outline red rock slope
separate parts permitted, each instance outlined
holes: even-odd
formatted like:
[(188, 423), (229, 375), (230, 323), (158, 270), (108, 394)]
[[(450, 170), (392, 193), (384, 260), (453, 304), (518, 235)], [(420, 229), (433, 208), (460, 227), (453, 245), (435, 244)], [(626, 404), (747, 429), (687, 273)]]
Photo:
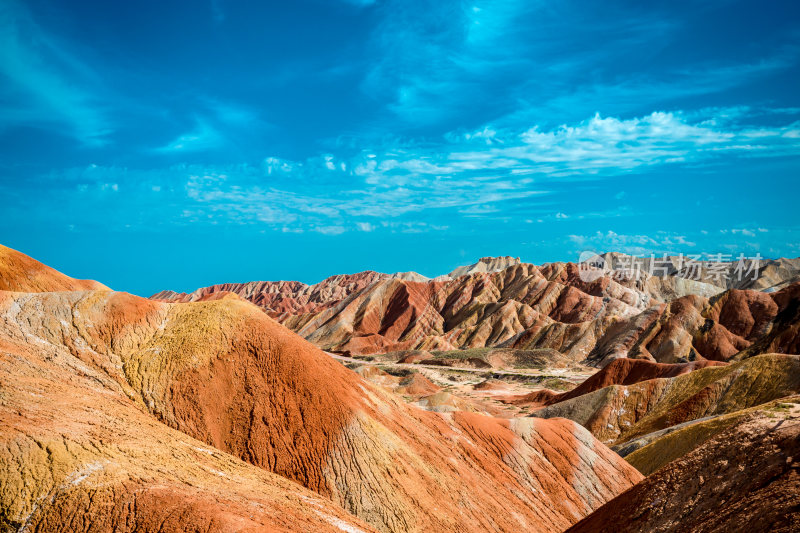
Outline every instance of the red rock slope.
[(498, 272), (469, 274), (452, 280), (420, 282), (391, 279), (380, 280), (336, 305), (319, 312), (300, 315), (276, 314), (278, 320), (319, 346), (333, 350), (357, 353), (370, 353), (409, 349), (442, 350), (489, 346), (504, 346), (522, 348), (553, 348), (572, 355), (574, 359), (583, 359), (592, 348), (596, 337), (603, 331), (611, 317), (632, 317), (645, 308), (639, 292), (611, 281), (594, 295), (577, 287), (582, 284), (574, 266), (552, 265), (542, 269), (530, 264), (516, 264)]
[(7, 247), (0, 245), (0, 290), (5, 291), (30, 292), (91, 290), (109, 290), (102, 284), (92, 280), (80, 280), (71, 278), (52, 268), (45, 265), (22, 253)]
[(767, 293), (749, 290), (729, 290), (710, 300), (696, 295), (685, 296), (651, 308), (637, 316), (619, 321), (608, 328), (587, 358), (590, 363), (601, 366), (618, 357), (640, 358), (666, 363), (706, 359), (720, 361), (739, 359), (762, 353), (800, 354), (800, 342), (797, 335), (800, 324), (800, 282), (788, 285), (777, 292)]
[(640, 382), (660, 378), (669, 378), (688, 373), (701, 368), (725, 365), (726, 363), (711, 361), (697, 361), (680, 364), (664, 364), (638, 359), (619, 358), (613, 361), (572, 390), (561, 393), (555, 393), (546, 389), (515, 397), (508, 398), (505, 402), (517, 405), (546, 406), (581, 396), (614, 385), (633, 385)]
[(800, 393), (800, 355), (764, 354), (727, 365), (708, 367), (674, 377), (652, 379), (629, 385), (613, 385), (550, 405), (533, 412), (532, 416), (569, 418), (581, 424), (605, 443), (620, 445), (652, 435), (672, 427), (757, 406), (783, 397)]
[(522, 349), (554, 349), (575, 362), (584, 360), (601, 367), (616, 357), (635, 357), (667, 364), (705, 359), (727, 361), (746, 349), (748, 354), (775, 352), (798, 353), (793, 317), (788, 326), (778, 324), (782, 315), (797, 314), (800, 282), (791, 286), (796, 260), (780, 260), (767, 263), (759, 274), (764, 283), (779, 282), (782, 291), (771, 293), (732, 289), (719, 296), (724, 287), (674, 276), (619, 279), (605, 275), (586, 282), (577, 264), (553, 263), (538, 267), (508, 258), (483, 258), (480, 262), (435, 280), (418, 281), (372, 272), (333, 277), (311, 286), (294, 282), (260, 282), (211, 286), (186, 295), (163, 291), (152, 298), (167, 301), (201, 301), (220, 291), (231, 291), (262, 307), (274, 318), (323, 349), (358, 354), (368, 354), (404, 350), (445, 350), (481, 347), (504, 347)]
[(507, 345), (515, 347), (555, 347), (578, 358), (585, 357), (593, 345), (594, 335), (604, 329), (607, 318), (633, 316), (645, 308), (650, 296), (608, 278), (588, 284), (581, 281), (576, 265), (553, 264), (541, 268), (506, 258), (485, 258), (463, 271), (465, 275), (420, 281), (371, 272), (333, 277), (311, 286), (292, 282), (260, 282), (211, 286), (186, 295), (164, 290), (151, 298), (166, 301), (199, 301), (218, 291), (232, 291), (267, 310), (271, 316), (325, 349), (358, 353), (371, 353), (405, 349), (447, 349)]
[[(98, 352), (94, 357), (80, 334), (60, 322), (71, 314), (62, 304), (80, 299), (74, 295), (25, 295), (0, 292), (0, 516), (0, 531), (73, 532), (171, 532), (198, 531), (226, 533), (230, 531), (272, 532), (277, 531), (372, 531), (371, 527), (321, 496), (282, 477), (246, 463), (159, 422), (142, 407), (141, 401), (119, 372), (119, 361)], [(31, 318), (36, 324), (23, 330), (16, 321)], [(41, 313), (30, 313), (29, 305), (48, 304)], [(110, 296), (89, 293), (93, 299)], [(94, 327), (84, 321), (82, 327)]]
[[(243, 523), (238, 510), (253, 507), (261, 517), (275, 514), (269, 471), (292, 480), (333, 501), (368, 524), (385, 531), (562, 530), (641, 479), (641, 475), (575, 423), (565, 420), (500, 420), (468, 413), (437, 414), (413, 408), (391, 393), (371, 385), (265, 315), (259, 308), (238, 299), (186, 304), (166, 304), (119, 293), (93, 291), (31, 294), (0, 293), (4, 425), (1, 462), (4, 479), (17, 479), (13, 490), (0, 491), (4, 521), (16, 524), (31, 519), (50, 526), (66, 517), (78, 520), (82, 510), (100, 510), (107, 528), (131, 516), (149, 525), (167, 513), (156, 508), (175, 503), (177, 515), (203, 523)], [(297, 527), (295, 520), (344, 520), (325, 504), (307, 506), (304, 515), (293, 503), (305, 492), (287, 494), (287, 528)], [(258, 475), (218, 449), (262, 469)], [(140, 493), (144, 499), (140, 508), (130, 500)], [(191, 436), (207, 446), (191, 445)]]
[(800, 529), (800, 411), (795, 404), (787, 404), (793, 406), (790, 414), (784, 410), (752, 417), (708, 441), (687, 455), (668, 464), (631, 489), (614, 499), (568, 530), (569, 533), (690, 531), (695, 532), (747, 532), (751, 531), (794, 532)]
[(297, 281), (280, 281), (276, 282), (262, 281), (243, 283), (225, 283), (202, 288), (190, 293), (177, 293), (173, 291), (162, 291), (152, 296), (151, 299), (172, 302), (194, 302), (211, 300), (214, 294), (222, 292), (234, 293), (255, 304), (274, 313), (283, 313), (298, 314), (320, 311), (335, 305), (349, 296), (367, 287), (378, 280), (391, 278), (391, 276), (371, 271), (367, 271), (354, 274), (333, 276), (311, 286)]

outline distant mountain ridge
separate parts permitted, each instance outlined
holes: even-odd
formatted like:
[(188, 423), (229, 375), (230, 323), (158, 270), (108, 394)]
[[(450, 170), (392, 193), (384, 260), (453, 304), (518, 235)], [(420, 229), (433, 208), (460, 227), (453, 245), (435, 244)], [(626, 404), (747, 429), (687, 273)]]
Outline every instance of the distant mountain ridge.
[[(651, 275), (647, 260), (619, 254), (601, 255), (609, 271), (601, 271), (587, 278), (583, 263), (550, 263), (538, 266), (511, 257), (485, 258), (432, 280), (407, 274), (393, 275), (371, 271), (330, 277), (314, 285), (284, 281), (213, 285), (187, 294), (163, 291), (150, 298), (175, 302), (202, 301), (224, 292), (231, 292), (262, 307), (269, 315), (325, 350), (363, 354), (403, 350), (446, 350), (477, 347), (552, 348), (576, 361), (584, 361), (601, 366), (611, 359), (628, 356), (669, 363), (705, 359), (726, 361), (747, 348), (753, 353), (787, 350), (797, 353), (786, 334), (778, 334), (782, 326), (772, 327), (781, 309), (788, 309), (800, 295), (792, 283), (797, 282), (800, 259), (779, 259), (741, 266), (752, 271), (748, 280), (722, 283), (720, 272), (734, 272), (737, 262), (713, 266), (703, 263), (693, 265), (695, 280), (681, 276), (684, 266), (673, 257), (653, 270), (666, 275)], [(636, 277), (617, 276), (619, 264), (638, 264)], [(741, 328), (737, 320), (758, 321), (758, 328)], [(776, 337), (775, 341), (759, 342), (762, 335)], [(743, 291), (727, 285), (753, 287)], [(719, 296), (728, 289), (734, 292), (723, 298)], [(769, 302), (787, 300), (781, 305)]]
[[(512, 261), (481, 260), (458, 276), (431, 280), (371, 272), (333, 277), (313, 286), (289, 282), (230, 284), (196, 292), (191, 303), (167, 303), (111, 291), (96, 282), (74, 280), (18, 252), (0, 248), (0, 294), (0, 480), (0, 529), (48, 531), (334, 531), (600, 531), (743, 530), (796, 531), (800, 520), (800, 354), (800, 325), (800, 285), (784, 262), (759, 279), (766, 290), (727, 288), (674, 275), (621, 277), (603, 271), (588, 277), (580, 264), (554, 263), (538, 266)], [(496, 360), (554, 361), (553, 372), (579, 357), (604, 368), (570, 390), (539, 389), (501, 399), (522, 409), (512, 418), (461, 395), (440, 376), (437, 384), (412, 370), (363, 365), (349, 357), (330, 357), (267, 315), (308, 331), (315, 343), (378, 349), (393, 345), (496, 344), (514, 347), (560, 346), (541, 350), (488, 349), (476, 368), (491, 368)], [(406, 366), (424, 355), (424, 350), (383, 356)], [(248, 299), (288, 309), (310, 309), (298, 315), (256, 307)]]
[[(373, 385), (242, 299), (219, 291), (203, 302), (176, 305), (107, 290), (70, 289), (71, 280), (31, 262), (37, 272), (48, 272), (53, 291), (0, 291), (0, 530), (69, 531), (225, 532), (230, 531), (415, 531), (562, 531), (641, 480), (643, 476), (579, 425), (569, 420), (500, 419), (467, 412), (440, 414), (410, 406), (400, 396)], [(0, 281), (16, 288), (31, 279), (13, 263), (1, 262)], [(359, 278), (346, 278), (340, 283), (363, 283)]]
[(501, 257), (481, 257), (478, 262), (470, 265), (458, 267), (448, 274), (449, 278), (454, 279), (464, 275), (468, 275), (476, 273), (489, 273), (504, 270), (510, 266), (517, 265), (521, 263), (520, 259), (507, 256)]
[[(307, 303), (325, 304), (337, 299), (341, 299), (375, 281), (393, 278), (414, 282), (443, 281), (478, 272), (496, 272), (514, 264), (520, 264), (519, 258), (503, 257), (484, 257), (474, 264), (458, 267), (448, 274), (430, 278), (416, 272), (411, 271), (388, 274), (368, 270), (353, 274), (346, 274), (330, 276), (318, 283), (310, 285), (297, 281), (259, 281), (240, 283), (226, 283), (200, 288), (190, 293), (181, 293), (169, 290), (160, 291), (149, 298), (157, 300), (187, 302), (192, 301), (202, 301), (210, 294), (216, 292), (234, 292), (256, 304), (274, 311), (281, 309), (280, 299), (263, 296), (269, 294), (291, 294)], [(293, 311), (300, 310), (302, 306), (298, 307), (289, 306)]]

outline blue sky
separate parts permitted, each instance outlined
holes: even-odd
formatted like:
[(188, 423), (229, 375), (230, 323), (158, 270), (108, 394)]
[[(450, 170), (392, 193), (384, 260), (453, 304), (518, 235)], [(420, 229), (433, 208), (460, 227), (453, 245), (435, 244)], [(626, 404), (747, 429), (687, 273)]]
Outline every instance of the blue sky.
[(321, 0), (249, 3), (224, 0), (185, 2), (0, 1), (0, 240), (76, 277), (92, 277), (118, 289), (146, 295), (161, 289), (188, 290), (215, 282), (281, 278), (315, 282), (331, 274), (369, 269), (440, 274), (485, 255), (513, 255), (532, 262), (578, 259), (581, 250), (800, 257), (800, 224), (796, 215), (800, 175), (800, 5), (796, 2), (684, 1), (680, 2)]

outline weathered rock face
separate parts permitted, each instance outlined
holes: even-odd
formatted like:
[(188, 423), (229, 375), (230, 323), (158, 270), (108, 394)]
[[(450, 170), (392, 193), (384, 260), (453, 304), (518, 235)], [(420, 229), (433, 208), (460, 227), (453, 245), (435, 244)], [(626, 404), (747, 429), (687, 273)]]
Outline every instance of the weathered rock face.
[(274, 313), (300, 314), (320, 311), (336, 304), (352, 294), (360, 291), (378, 280), (392, 278), (388, 275), (370, 271), (366, 271), (357, 274), (332, 276), (314, 285), (309, 285), (295, 281), (260, 281), (244, 283), (225, 283), (202, 288), (190, 293), (177, 293), (173, 291), (163, 291), (153, 295), (150, 299), (172, 302), (189, 302), (206, 301), (212, 298), (214, 294), (221, 292), (234, 293), (251, 302)]
[(740, 359), (761, 353), (800, 354), (800, 346), (796, 335), (800, 322), (800, 283), (794, 283), (772, 293), (732, 289), (710, 300), (696, 295), (686, 296), (651, 308), (637, 316), (616, 322), (597, 343), (586, 361), (601, 367), (617, 357), (641, 358), (666, 363), (701, 360), (729, 361), (734, 358)]
[[(621, 446), (644, 436), (692, 421), (731, 413), (765, 403), (800, 392), (800, 356), (768, 354), (754, 357), (729, 365), (702, 368), (686, 374), (681, 373), (683, 369), (676, 368), (677, 377), (658, 377), (629, 384), (615, 384), (592, 391), (593, 387), (589, 380), (579, 387), (586, 391), (570, 390), (569, 397), (550, 399), (547, 406), (535, 412), (531, 416), (568, 418), (581, 424), (604, 442)], [(597, 383), (604, 381), (608, 374), (590, 378)], [(620, 362), (615, 360), (614, 365), (619, 366)]]
[(685, 456), (673, 461), (568, 530), (572, 533), (584, 532), (749, 531), (793, 532), (800, 527), (800, 408), (791, 402), (792, 413), (787, 413), (785, 408), (773, 413), (758, 412), (712, 438)]
[[(142, 397), (127, 383), (120, 360), (107, 351), (96, 352), (88, 342), (104, 345), (103, 335), (87, 317), (78, 320), (78, 325), (61, 323), (82, 312), (96, 316), (98, 312), (84, 300), (113, 301), (120, 311), (126, 297), (109, 293), (63, 293), (59, 295), (28, 295), (0, 292), (0, 473), (0, 530), (101, 532), (266, 531), (371, 531), (371, 526), (349, 514), (329, 500), (282, 477), (246, 463), (159, 422), (144, 409)], [(116, 327), (127, 328), (127, 323), (117, 322)], [(142, 310), (127, 309), (134, 315)], [(70, 309), (72, 302), (81, 309)]]
[(800, 352), (800, 283), (794, 283), (777, 292), (771, 294), (773, 300), (777, 306), (777, 313), (774, 318), (764, 329), (765, 333), (753, 339), (752, 344), (734, 357), (736, 359), (743, 359), (759, 353), (775, 352), (796, 354)]
[[(455, 278), (427, 280), (413, 274), (388, 275), (371, 272), (330, 278), (312, 287), (292, 282), (221, 285), (187, 294), (161, 293), (160, 299), (190, 302), (174, 304), (112, 292), (96, 282), (71, 279), (15, 251), (0, 247), (0, 293), (0, 525), (4, 529), (100, 531), (331, 531), (474, 531), (497, 530), (563, 531), (588, 515), (574, 530), (716, 530), (743, 527), (789, 531), (798, 528), (798, 405), (789, 396), (800, 392), (800, 356), (762, 353), (800, 351), (800, 283), (785, 283), (793, 276), (792, 262), (769, 264), (760, 275), (779, 291), (759, 292), (667, 277), (622, 282), (604, 276), (586, 282), (573, 264), (530, 265), (507, 259), (480, 261)], [(544, 390), (519, 400), (544, 406), (531, 417), (502, 420), (470, 411), (486, 411), (417, 376), (393, 377), (373, 367), (352, 372), (270, 317), (268, 313), (322, 347), (355, 352), (496, 346), (472, 363), (490, 366), (537, 363), (550, 352), (562, 365), (585, 358), (605, 368), (575, 389), (562, 394)], [(635, 486), (643, 476), (599, 441), (607, 442), (650, 477)], [(400, 394), (426, 408), (409, 406)]]
[(800, 419), (800, 396), (789, 396), (753, 407), (687, 422), (659, 431), (648, 434), (615, 447), (616, 451), (625, 457), (627, 461), (645, 475), (649, 475), (671, 462), (689, 453), (723, 432), (756, 418), (763, 417), (774, 419), (782, 424), (785, 418)]
[(450, 272), (447, 276), (453, 279), (462, 276), (477, 273), (487, 273), (501, 271), (511, 266), (521, 264), (520, 258), (515, 258), (508, 256), (502, 257), (484, 257), (474, 264), (465, 266), (459, 267)]
[[(774, 352), (798, 353), (800, 346), (795, 346), (791, 319), (786, 334), (775, 332), (781, 298), (785, 315), (797, 314), (796, 300), (800, 300), (799, 284), (787, 285), (800, 261), (783, 259), (766, 263), (747, 284), (779, 282), (783, 290), (769, 294), (750, 290), (732, 289), (718, 297), (726, 285), (706, 272), (703, 282), (671, 275), (624, 279), (601, 276), (589, 281), (574, 263), (552, 263), (539, 267), (510, 258), (484, 258), (476, 264), (454, 271), (451, 276), (419, 281), (418, 277), (367, 272), (348, 276), (334, 276), (312, 287), (294, 282), (258, 282), (212, 286), (190, 294), (160, 293), (152, 298), (168, 301), (201, 301), (220, 291), (232, 291), (264, 308), (274, 318), (323, 349), (358, 354), (370, 354), (401, 350), (446, 350), (482, 347), (503, 347), (523, 349), (554, 349), (573, 361), (587, 361), (601, 367), (617, 357), (631, 357), (666, 363), (708, 359), (726, 362), (747, 348), (748, 354)], [(625, 258), (611, 253), (609, 265)], [(673, 266), (668, 275), (682, 272)], [(771, 342), (758, 342), (770, 334)]]
[(28, 292), (93, 290), (109, 290), (105, 285), (92, 280), (80, 280), (69, 277), (54, 269), (49, 267), (22, 253), (7, 247), (0, 245), (0, 290), (5, 291)]
[(620, 358), (613, 361), (572, 390), (559, 394), (546, 390), (536, 391), (532, 393), (506, 399), (507, 402), (517, 405), (544, 406), (550, 405), (581, 396), (615, 385), (632, 385), (652, 379), (673, 377), (711, 366), (721, 366), (727, 363), (711, 361), (697, 361), (681, 364), (661, 364), (639, 359)]
[[(483, 531), (487, 529), (561, 531), (642, 478), (640, 474), (572, 421), (539, 419), (503, 420), (462, 412), (441, 415), (412, 407), (394, 395), (368, 383), (265, 315), (260, 309), (236, 297), (190, 304), (168, 304), (113, 292), (87, 291), (31, 294), (0, 292), (0, 370), (3, 426), (0, 465), (5, 482), (0, 493), (3, 520), (10, 524), (37, 524), (43, 532), (73, 519), (78, 530), (156, 529), (156, 524), (218, 530), (246, 527), (319, 531), (334, 526), (391, 531)], [(274, 473), (296, 482), (359, 517), (355, 520), (299, 486), (280, 480)]]
[(355, 275), (366, 284), (341, 286), (334, 292), (329, 285), (341, 277), (332, 278), (314, 286), (287, 285), (282, 282), (271, 284), (222, 285), (199, 290), (189, 295), (159, 293), (152, 298), (173, 301), (198, 301), (217, 291), (232, 291), (265, 308), (271, 316), (321, 347), (331, 350), (365, 354), (408, 349), (449, 349), (488, 346), (503, 346), (533, 348), (555, 348), (577, 359), (585, 357), (593, 345), (591, 339), (602, 332), (609, 317), (631, 317), (646, 307), (647, 297), (608, 278), (592, 284), (581, 282), (576, 265), (552, 264), (541, 270), (533, 265), (511, 261), (512, 265), (498, 271), (508, 261), (484, 261), (484, 269), (452, 279), (417, 282), (374, 273)]

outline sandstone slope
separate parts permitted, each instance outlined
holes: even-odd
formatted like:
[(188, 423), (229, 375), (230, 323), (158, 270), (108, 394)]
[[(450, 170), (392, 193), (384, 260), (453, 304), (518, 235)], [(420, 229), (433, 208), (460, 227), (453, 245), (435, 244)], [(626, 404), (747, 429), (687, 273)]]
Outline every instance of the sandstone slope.
[(729, 365), (704, 368), (670, 378), (655, 378), (629, 385), (613, 385), (561, 401), (535, 411), (532, 415), (545, 418), (564, 417), (576, 421), (588, 429), (603, 442), (619, 445), (658, 431), (703, 418), (725, 414), (752, 407), (800, 392), (800, 356), (768, 354), (754, 357)]
[(666, 304), (655, 306), (632, 318), (616, 321), (596, 344), (587, 358), (587, 363), (603, 366), (613, 359), (621, 357), (640, 358), (663, 363), (671, 363), (706, 359), (720, 361), (745, 358), (761, 353), (800, 353), (800, 342), (796, 339), (800, 325), (800, 283), (793, 283), (774, 293), (732, 289), (710, 299), (694, 295), (681, 297)]
[(334, 306), (320, 312), (301, 315), (275, 315), (278, 320), (319, 346), (331, 350), (363, 354), (412, 349), (447, 350), (489, 346), (523, 348), (554, 348), (576, 360), (585, 358), (593, 346), (594, 340), (604, 329), (611, 317), (631, 317), (642, 311), (646, 305), (637, 291), (611, 281), (603, 288), (582, 286), (575, 267), (553, 266), (541, 270), (533, 265), (518, 264), (496, 272), (468, 274), (455, 279), (417, 283), (394, 279), (381, 280)]
[[(74, 354), (79, 349), (86, 356), (91, 348), (80, 344), (84, 337), (60, 322), (73, 312), (67, 302), (79, 302), (79, 295), (25, 295), (0, 292), (1, 325), (0, 330), (0, 525), (0, 531), (155, 532), (201, 531), (225, 533), (232, 531), (371, 531), (371, 527), (326, 499), (286, 479), (245, 462), (164, 425), (148, 413), (121, 374), (118, 360), (101, 354), (83, 359)], [(37, 324), (23, 329), (15, 321), (26, 318), (26, 308), (34, 302), (43, 305), (40, 313), (28, 316)], [(113, 293), (82, 293), (97, 298), (106, 298)], [(85, 321), (81, 327), (95, 327)]]
[(662, 364), (639, 359), (620, 358), (612, 361), (572, 390), (560, 394), (546, 389), (533, 392), (529, 394), (507, 398), (506, 402), (517, 405), (542, 406), (550, 405), (581, 396), (614, 385), (633, 385), (640, 382), (658, 378), (666, 378), (673, 377), (711, 366), (722, 366), (727, 363), (711, 361), (695, 361), (690, 363), (676, 364)]
[[(554, 350), (572, 362), (584, 361), (600, 367), (617, 357), (631, 357), (666, 363), (707, 359), (727, 362), (745, 349), (747, 355), (774, 352), (798, 353), (800, 347), (795, 342), (800, 283), (792, 285), (800, 260), (765, 261), (747, 283), (734, 283), (703, 273), (701, 281), (679, 277), (693, 275), (671, 264), (659, 274), (624, 277), (608, 274), (587, 278), (579, 265), (562, 262), (536, 266), (510, 258), (482, 258), (479, 262), (435, 279), (365, 272), (353, 275), (335, 276), (311, 286), (295, 282), (259, 282), (217, 285), (183, 295), (166, 291), (152, 297), (163, 301), (201, 301), (220, 291), (232, 291), (263, 308), (272, 317), (323, 349), (352, 354), (372, 354), (406, 350), (448, 350), (487, 347)], [(744, 290), (735, 287), (766, 288), (767, 284), (773, 293)], [(608, 255), (609, 261), (618, 263), (629, 256)], [(726, 266), (735, 280), (735, 264)]]
[[(30, 380), (2, 389), (9, 429), (3, 432), (2, 464), (7, 478), (19, 479), (2, 494), (6, 522), (24, 522), (33, 510), (58, 522), (65, 515), (77, 518), (87, 506), (101, 506), (110, 525), (135, 513), (148, 517), (150, 507), (131, 509), (126, 495), (150, 483), (163, 492), (151, 505), (173, 500), (183, 510), (190, 495), (198, 514), (213, 493), (218, 506), (227, 508), (227, 498), (244, 506), (261, 505), (265, 515), (272, 513), (270, 489), (236, 481), (247, 475), (272, 484), (268, 471), (296, 482), (329, 499), (368, 524), (384, 531), (562, 530), (641, 479), (640, 474), (572, 421), (534, 419), (500, 420), (469, 413), (436, 414), (411, 407), (395, 395), (370, 384), (271, 319), (258, 308), (237, 298), (186, 304), (167, 304), (120, 293), (91, 291), (31, 294), (1, 293), (0, 310), (5, 382), (28, 373)], [(180, 440), (191, 437), (262, 469), (257, 474), (223, 453), (225, 466), (208, 459), (211, 473), (241, 486), (205, 489), (204, 482), (168, 465), (179, 464), (188, 469), (203, 469), (183, 453)], [(98, 389), (86, 398), (70, 391), (62, 403), (79, 402), (73, 410), (60, 411), (59, 379)], [(296, 520), (346, 520), (322, 504), (309, 507)], [(35, 439), (59, 441), (77, 459), (58, 459)], [(113, 419), (137, 418), (130, 431), (115, 437)], [(79, 446), (70, 444), (68, 425), (85, 423)], [(196, 518), (220, 524), (239, 519), (234, 505), (226, 517)], [(24, 404), (41, 396), (37, 413), (27, 411)], [(138, 453), (137, 441), (158, 448), (151, 453)], [(51, 381), (36, 381), (43, 367)], [(162, 429), (137, 432), (146, 423)], [(106, 483), (106, 471), (114, 472), (116, 482)], [(26, 486), (43, 486), (31, 494)], [(251, 501), (246, 493), (263, 494)], [(295, 512), (288, 494), (288, 510)]]
[(791, 407), (754, 413), (730, 428), (716, 435), (686, 455), (669, 463), (568, 530), (572, 533), (587, 532), (655, 532), (684, 531), (703, 532), (726, 531), (734, 532), (765, 531), (790, 533), (800, 528), (800, 406), (790, 402)]
[(65, 291), (90, 290), (109, 290), (105, 285), (92, 280), (80, 280), (72, 278), (22, 253), (7, 247), (0, 245), (0, 291), (30, 292)]
[(625, 457), (627, 461), (645, 475), (650, 475), (668, 463), (685, 455), (721, 433), (738, 425), (746, 423), (753, 418), (764, 417), (780, 419), (786, 415), (797, 416), (800, 411), (800, 396), (789, 396), (764, 404), (750, 408), (688, 422), (646, 435), (618, 447), (618, 452)]
[(452, 279), (465, 275), (477, 273), (487, 273), (501, 271), (511, 266), (521, 264), (520, 258), (515, 258), (508, 256), (503, 257), (482, 257), (474, 264), (459, 267), (450, 272), (447, 276)]

